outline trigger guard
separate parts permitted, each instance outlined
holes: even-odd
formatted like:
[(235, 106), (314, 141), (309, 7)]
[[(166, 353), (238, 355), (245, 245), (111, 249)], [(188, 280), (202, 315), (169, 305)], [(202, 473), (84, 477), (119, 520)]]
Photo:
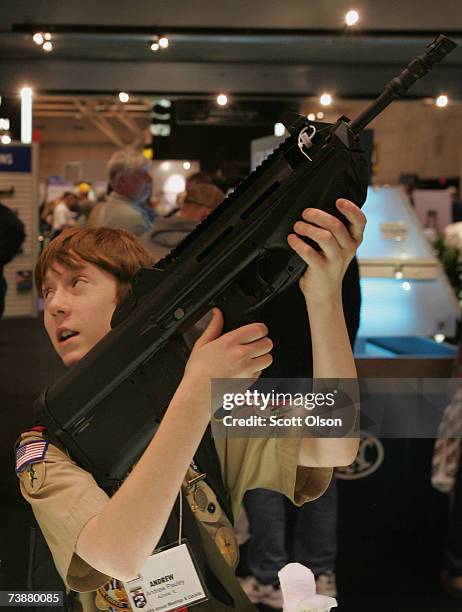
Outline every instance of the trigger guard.
[(297, 255), (295, 255), (290, 258), (288, 263), (285, 268), (287, 276), (284, 278), (280, 272), (280, 279), (279, 279), (268, 287), (265, 293), (260, 300), (259, 300), (249, 308), (247, 312), (251, 313), (265, 305), (274, 295), (288, 288), (299, 279), (307, 264)]

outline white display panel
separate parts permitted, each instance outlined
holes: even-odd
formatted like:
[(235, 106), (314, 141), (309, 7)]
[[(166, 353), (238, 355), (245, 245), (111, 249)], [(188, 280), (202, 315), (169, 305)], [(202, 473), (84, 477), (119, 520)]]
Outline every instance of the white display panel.
[[(361, 274), (362, 304), (360, 325), (358, 336), (364, 337), (385, 336), (433, 336), (438, 333), (453, 337), (457, 320), (460, 316), (460, 308), (456, 297), (443, 269), (430, 244), (423, 233), (421, 224), (404, 191), (397, 187), (369, 188), (367, 200), (363, 208), (367, 221), (363, 242), (358, 251)], [(399, 240), (383, 239), (382, 224), (391, 224), (404, 223), (406, 227), (406, 238)], [(413, 278), (384, 278), (386, 270), (396, 270), (400, 263), (405, 264), (409, 262), (413, 265), (403, 269), (417, 270)], [(431, 265), (434, 271), (433, 277), (425, 280), (418, 278), (418, 269), (427, 270)], [(382, 277), (371, 277), (371, 272), (374, 268), (385, 271)]]

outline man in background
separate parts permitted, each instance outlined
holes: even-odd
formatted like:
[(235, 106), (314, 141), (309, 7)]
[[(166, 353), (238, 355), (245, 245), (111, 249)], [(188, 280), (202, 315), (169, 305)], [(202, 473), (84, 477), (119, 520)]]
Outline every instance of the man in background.
[(91, 212), (88, 221), (88, 228), (107, 227), (118, 229), (124, 229), (139, 237), (151, 230), (151, 224), (147, 215), (141, 205), (152, 192), (152, 179), (149, 173), (149, 162), (139, 150), (127, 148), (114, 153), (108, 164), (109, 183), (111, 190), (106, 201), (96, 205)]
[(157, 218), (146, 246), (154, 255), (156, 260), (161, 259), (171, 250), (222, 202), (225, 195), (220, 189), (210, 182), (194, 182), (187, 181), (184, 195), (179, 202), (180, 210), (173, 216)]
[(68, 227), (72, 227), (76, 224), (75, 215), (78, 209), (78, 198), (76, 194), (66, 190), (54, 207), (52, 213), (52, 229), (54, 233), (59, 232)]

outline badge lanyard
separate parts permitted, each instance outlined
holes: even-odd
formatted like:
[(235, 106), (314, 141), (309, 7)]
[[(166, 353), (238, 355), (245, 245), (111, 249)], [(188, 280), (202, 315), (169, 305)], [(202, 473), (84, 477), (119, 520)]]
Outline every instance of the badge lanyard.
[(183, 513), (183, 497), (181, 487), (180, 485), (179, 500), (179, 526), (178, 541), (178, 545), (180, 545), (182, 540), (182, 533)]

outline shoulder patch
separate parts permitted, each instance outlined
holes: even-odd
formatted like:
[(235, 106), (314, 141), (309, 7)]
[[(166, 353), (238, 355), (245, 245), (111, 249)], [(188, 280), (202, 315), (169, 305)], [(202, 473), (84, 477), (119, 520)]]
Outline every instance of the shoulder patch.
[(26, 466), (43, 461), (48, 447), (48, 440), (35, 440), (26, 443), (16, 448), (16, 474), (19, 474)]

